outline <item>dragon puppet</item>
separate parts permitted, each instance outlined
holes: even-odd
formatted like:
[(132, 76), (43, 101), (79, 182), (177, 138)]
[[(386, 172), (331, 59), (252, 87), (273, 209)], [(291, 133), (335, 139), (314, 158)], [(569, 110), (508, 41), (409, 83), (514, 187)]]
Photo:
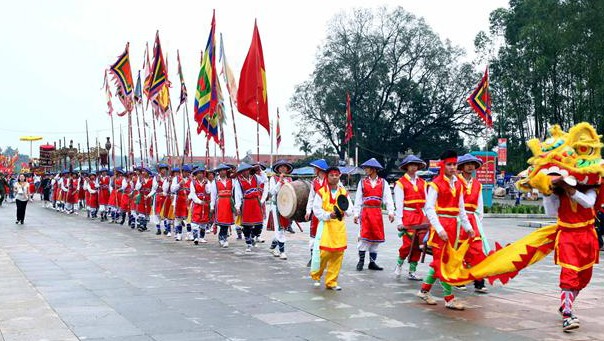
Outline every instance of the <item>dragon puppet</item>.
[[(599, 186), (604, 170), (602, 165), (600, 137), (589, 123), (582, 122), (564, 132), (558, 124), (549, 128), (549, 137), (542, 141), (533, 138), (527, 143), (533, 155), (528, 161), (529, 165), (527, 176), (516, 183), (518, 189), (525, 192), (536, 189), (545, 195), (551, 195), (555, 190), (554, 182), (563, 181), (567, 184), (578, 189), (593, 188)], [(461, 243), (457, 249), (448, 244), (442, 255), (441, 279), (453, 285), (463, 285), (482, 278), (488, 279), (491, 284), (498, 279), (504, 284), (517, 275), (519, 271), (542, 259), (555, 249), (560, 221), (558, 223), (541, 228), (504, 247), (497, 244), (495, 249), (480, 263), (470, 268), (464, 267), (463, 258), (469, 246), (469, 241)]]

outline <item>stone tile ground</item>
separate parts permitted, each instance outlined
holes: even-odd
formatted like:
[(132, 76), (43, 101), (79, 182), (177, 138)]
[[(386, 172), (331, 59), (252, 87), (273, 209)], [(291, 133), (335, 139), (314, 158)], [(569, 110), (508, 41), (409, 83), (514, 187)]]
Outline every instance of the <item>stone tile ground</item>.
[[(41, 207), (38, 201), (29, 205), (25, 225), (14, 225), (15, 205), (0, 207), (0, 267), (2, 274), (0, 285), (0, 341), (47, 340), (153, 340), (157, 341), (194, 340), (533, 340), (604, 340), (604, 272), (600, 266), (596, 267), (591, 285), (579, 296), (576, 306), (583, 327), (572, 334), (562, 334), (557, 309), (559, 302), (557, 283), (559, 268), (553, 264), (551, 256), (523, 272), (508, 285), (490, 287), (490, 295), (480, 296), (470, 291), (456, 293), (471, 307), (463, 312), (447, 311), (441, 300), (437, 306), (429, 307), (421, 304), (414, 296), (420, 283), (394, 278), (392, 274), (399, 244), (394, 226), (387, 224), (387, 242), (380, 247), (379, 263), (387, 269), (383, 272), (355, 271), (357, 226), (349, 222), (349, 245), (340, 279), (341, 293), (312, 288), (306, 265), (308, 259), (307, 232), (288, 235), (287, 252), (290, 259), (283, 261), (269, 255), (268, 244), (262, 244), (251, 254), (244, 253), (244, 242), (232, 239), (229, 249), (219, 249), (215, 235), (209, 235), (209, 244), (200, 246), (147, 232), (141, 233), (122, 226), (88, 221), (83, 216), (66, 216)], [(520, 219), (487, 219), (484, 226), (491, 239), (504, 243), (517, 239), (533, 230), (518, 226)], [(428, 264), (420, 264), (419, 273), (426, 273)], [(265, 237), (269, 242), (272, 234), (267, 231)]]

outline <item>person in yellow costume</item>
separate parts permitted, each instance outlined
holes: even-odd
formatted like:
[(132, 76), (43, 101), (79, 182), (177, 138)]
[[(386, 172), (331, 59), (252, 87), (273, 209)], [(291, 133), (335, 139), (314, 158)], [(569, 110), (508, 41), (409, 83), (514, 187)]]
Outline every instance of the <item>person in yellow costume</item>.
[[(310, 274), (314, 282), (314, 287), (320, 287), (320, 280), (326, 269), (325, 284), (327, 289), (338, 291), (342, 289), (337, 282), (347, 244), (347, 238), (346, 225), (343, 216), (351, 216), (353, 205), (349, 198), (347, 190), (340, 184), (340, 178), (341, 172), (338, 167), (332, 166), (327, 169), (327, 182), (325, 186), (320, 189), (315, 196), (313, 204), (313, 211), (319, 222), (313, 248), (313, 257), (311, 263), (311, 270)], [(347, 209), (339, 217), (336, 206), (337, 198), (341, 195), (345, 196), (349, 204)]]

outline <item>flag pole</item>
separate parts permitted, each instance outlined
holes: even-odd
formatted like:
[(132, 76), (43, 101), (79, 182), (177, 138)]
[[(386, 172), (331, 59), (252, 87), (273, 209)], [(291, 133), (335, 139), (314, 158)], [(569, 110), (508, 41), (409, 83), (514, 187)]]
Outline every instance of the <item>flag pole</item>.
[[(271, 130), (270, 137), (270, 166), (272, 170), (273, 162), (273, 157), (274, 133), (274, 127), (273, 123), (275, 123), (271, 121), (270, 126), (270, 132)], [(278, 154), (278, 151), (277, 152)]]
[(147, 140), (146, 127), (145, 111), (144, 107), (141, 102), (142, 119), (143, 123), (143, 130), (144, 144), (144, 148), (141, 147), (144, 151), (142, 158), (147, 161), (144, 162), (148, 165), (149, 165), (148, 148)]
[[(159, 153), (158, 146), (157, 138), (156, 125), (156, 119), (154, 114), (152, 112), (153, 124), (153, 133), (154, 137), (155, 149), (154, 153), (155, 155), (156, 163), (159, 163), (158, 154)], [(151, 144), (153, 145), (153, 140)]]
[(192, 164), (193, 160), (192, 140), (190, 125), (190, 121), (187, 106), (185, 105), (184, 109), (184, 113), (186, 117), (187, 127), (187, 133), (189, 144), (189, 151), (190, 161)]
[(86, 133), (87, 147), (87, 151), (88, 167), (90, 173), (92, 169), (91, 167), (90, 152), (89, 139), (88, 124), (86, 119)]
[(172, 107), (171, 100), (169, 104), (170, 110), (170, 116), (172, 124), (173, 133), (174, 135), (173, 137), (175, 150), (176, 152), (176, 157), (179, 158), (179, 150), (178, 146), (176, 130), (174, 117), (174, 113)]
[[(114, 145), (115, 143), (114, 128), (114, 124), (113, 115), (111, 115), (111, 121), (112, 139)], [(112, 153), (111, 158), (112, 159), (112, 163), (114, 166), (115, 168), (115, 148), (113, 148), (111, 149)], [(109, 155), (108, 156), (109, 158)]]
[(123, 145), (124, 147), (124, 141), (122, 133), (122, 125), (120, 122), (120, 167), (123, 168), (124, 168), (124, 150)]
[(232, 100), (230, 94), (229, 97), (230, 108), (233, 124), (234, 135), (235, 139), (236, 155), (238, 163), (240, 162), (239, 150), (238, 145), (238, 140), (234, 113)]
[[(137, 106), (135, 104), (135, 109), (137, 125), (139, 142), (139, 146), (141, 161), (141, 166), (144, 166), (144, 162), (142, 141), (140, 125), (138, 110)], [(133, 163), (134, 165), (134, 160)]]

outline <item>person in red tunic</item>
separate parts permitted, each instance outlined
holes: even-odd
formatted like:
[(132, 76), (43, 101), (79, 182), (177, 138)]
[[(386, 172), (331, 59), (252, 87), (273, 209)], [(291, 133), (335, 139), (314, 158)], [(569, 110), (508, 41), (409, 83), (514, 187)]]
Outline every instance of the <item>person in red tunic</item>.
[[(470, 246), (463, 261), (470, 267), (485, 259), (490, 250), (486, 236), (482, 228), (482, 222), (484, 214), (484, 207), (482, 193), (482, 185), (473, 175), (474, 171), (482, 166), (482, 161), (478, 158), (470, 154), (465, 154), (458, 158), (458, 172), (457, 176), (462, 186), (465, 209), (467, 213), (469, 221), (473, 228), (475, 236), (470, 243)], [(485, 279), (474, 280), (475, 292), (480, 293), (487, 293), (488, 291), (485, 285)], [(462, 230), (461, 235), (462, 240), (468, 239), (467, 235)]]
[(131, 209), (130, 205), (133, 188), (131, 181), (132, 172), (124, 172), (124, 176), (120, 188), (118, 188), (118, 194), (120, 197), (119, 202), (119, 206), (121, 219), (119, 223), (121, 226), (126, 222), (126, 217), (129, 213)]
[(141, 174), (137, 182), (135, 189), (138, 190), (138, 196), (136, 204), (137, 222), (139, 232), (143, 232), (147, 230), (147, 226), (152, 207), (151, 205), (152, 201), (150, 194), (153, 182), (152, 175), (152, 171), (145, 167), (141, 167)]
[(206, 228), (210, 221), (211, 190), (206, 175), (205, 167), (201, 166), (193, 171), (193, 178), (190, 183), (190, 192), (189, 197), (192, 201), (191, 223), (193, 228), (193, 241), (196, 246), (200, 243), (207, 243), (205, 236)]
[(119, 201), (120, 195), (119, 190), (121, 187), (123, 180), (123, 171), (119, 167), (114, 168), (110, 189), (110, 195), (108, 203), (111, 218), (110, 223), (117, 223), (117, 220), (120, 215), (119, 206)]
[(211, 203), (210, 210), (216, 214), (214, 214), (216, 226), (219, 228), (219, 243), (221, 247), (226, 248), (228, 247), (228, 233), (231, 226), (234, 222), (234, 211), (232, 197), (233, 199), (233, 180), (228, 175), (230, 167), (224, 164), (221, 164), (213, 170), (218, 173), (214, 181), (215, 185), (211, 189)]
[[(170, 189), (175, 201), (174, 204), (174, 214), (175, 218), (174, 222), (175, 232), (175, 240), (179, 242), (182, 238), (182, 232), (189, 213), (189, 199), (191, 166), (185, 165), (182, 168), (182, 175), (176, 176), (172, 179)], [(192, 236), (189, 235), (191, 227), (188, 223), (186, 240), (192, 240)]]
[(79, 178), (76, 172), (71, 172), (68, 177), (65, 185), (66, 191), (66, 210), (67, 214), (77, 213), (75, 210), (77, 204), (79, 200)]
[(132, 230), (136, 228), (136, 223), (138, 219), (137, 206), (137, 200), (139, 196), (140, 191), (136, 188), (138, 183), (141, 176), (142, 168), (134, 167), (132, 173), (131, 171), (130, 183), (132, 190), (130, 197), (130, 212), (128, 220), (128, 223)]
[(563, 318), (562, 325), (563, 331), (569, 331), (580, 327), (579, 319), (574, 315), (573, 304), (580, 291), (587, 286), (592, 277), (593, 265), (599, 262), (599, 247), (594, 223), (595, 219), (594, 205), (597, 198), (596, 189), (589, 187), (579, 189), (566, 183), (563, 177), (552, 179), (553, 191), (552, 195), (545, 195), (543, 201), (546, 215), (557, 216), (558, 231), (555, 242), (556, 247), (554, 255), (555, 263), (561, 266), (559, 284), (561, 291), (561, 306), (559, 310)]
[(84, 185), (86, 181), (88, 176), (88, 171), (84, 171), (80, 173), (79, 180), (80, 178), (79, 184), (80, 182), (79, 191), (79, 198), (78, 209), (81, 210), (85, 208), (86, 206), (86, 200), (85, 200), (87, 192), (84, 188)]
[(427, 183), (417, 175), (417, 171), (426, 168), (426, 163), (418, 157), (414, 155), (409, 155), (402, 160), (399, 168), (406, 173), (395, 183), (394, 190), (395, 218), (399, 237), (402, 238), (402, 243), (399, 249), (399, 254), (394, 273), (398, 278), (402, 273), (402, 268), (404, 261), (408, 257), (409, 267), (407, 279), (411, 280), (420, 281), (423, 279), (416, 275), (418, 261), (421, 259), (421, 251), (420, 246), (426, 234), (427, 229), (418, 229), (414, 228), (425, 222), (425, 215), (423, 211), (425, 203)]
[(376, 263), (377, 255), (377, 250), (380, 244), (385, 241), (384, 228), (384, 224), (382, 216), (382, 205), (385, 205), (390, 223), (394, 221), (394, 207), (390, 188), (386, 180), (378, 176), (378, 171), (384, 170), (382, 166), (375, 158), (371, 158), (361, 165), (367, 175), (359, 182), (355, 198), (354, 211), (354, 224), (360, 224), (360, 228), (357, 249), (358, 247), (359, 260), (356, 267), (357, 271), (362, 271), (364, 266), (367, 250), (370, 256), (368, 269), (373, 270), (384, 270)]
[(319, 222), (313, 213), (312, 208), (313, 208), (314, 198), (316, 194), (326, 183), (326, 169), (329, 167), (327, 163), (324, 159), (319, 159), (311, 162), (310, 165), (314, 171), (315, 177), (312, 181), (306, 208), (305, 220), (310, 221), (309, 240), (310, 258), (307, 264), (307, 267), (311, 267), (313, 252), (313, 247), (316, 234), (317, 228)]
[(109, 198), (110, 194), (110, 183), (111, 179), (108, 175), (107, 169), (101, 169), (101, 174), (97, 180), (97, 184), (99, 188), (98, 197), (99, 195), (99, 211), (101, 216), (100, 221), (102, 222), (108, 220), (107, 215)]
[(169, 178), (167, 174), (169, 166), (162, 163), (157, 165), (158, 173), (153, 178), (153, 183), (151, 193), (150, 193), (153, 199), (153, 211), (152, 220), (156, 225), (156, 235), (161, 235), (161, 225), (163, 219), (164, 225), (164, 234), (168, 233), (167, 223), (164, 217), (163, 209), (167, 198), (168, 198), (169, 184)]
[(461, 240), (458, 230), (459, 223), (471, 239), (474, 237), (474, 231), (468, 220), (463, 199), (461, 183), (455, 175), (457, 164), (457, 153), (453, 151), (446, 151), (441, 156), (441, 167), (439, 175), (429, 184), (424, 211), (432, 226), (429, 237), (428, 244), (432, 247), (433, 259), (430, 265), (431, 269), (425, 279), (417, 296), (427, 304), (432, 305), (438, 304), (430, 294), (430, 290), (437, 279), (441, 279), (446, 308), (456, 310), (465, 310), (464, 305), (453, 296), (451, 285), (442, 281), (440, 271), (441, 253), (447, 242), (456, 248)]
[(96, 219), (99, 206), (98, 201), (98, 186), (95, 172), (91, 172), (86, 187), (88, 193), (87, 200), (86, 204), (90, 213), (90, 219)]
[(292, 220), (283, 217), (278, 210), (276, 203), (277, 194), (283, 185), (292, 181), (290, 174), (293, 170), (293, 165), (285, 160), (279, 160), (272, 166), (276, 174), (270, 178), (268, 189), (270, 193), (273, 203), (269, 212), (270, 216), (267, 220), (267, 225), (271, 223), (273, 224), (275, 232), (274, 237), (271, 244), (270, 249), (274, 257), (279, 257), (283, 260), (287, 259), (285, 248), (286, 237), (284, 232), (291, 228)]
[(28, 183), (30, 196), (30, 200), (33, 200), (34, 194), (36, 193), (35, 188), (35, 183), (33, 174), (28, 174), (26, 180)]
[(243, 228), (243, 233), (246, 243), (246, 252), (250, 252), (255, 242), (255, 237), (261, 235), (264, 218), (260, 202), (261, 198), (260, 185), (264, 183), (264, 177), (256, 174), (252, 175), (249, 171), (254, 167), (244, 162), (237, 167), (237, 179), (233, 181), (233, 185), (235, 192), (235, 203), (236, 215), (241, 217), (241, 224)]

